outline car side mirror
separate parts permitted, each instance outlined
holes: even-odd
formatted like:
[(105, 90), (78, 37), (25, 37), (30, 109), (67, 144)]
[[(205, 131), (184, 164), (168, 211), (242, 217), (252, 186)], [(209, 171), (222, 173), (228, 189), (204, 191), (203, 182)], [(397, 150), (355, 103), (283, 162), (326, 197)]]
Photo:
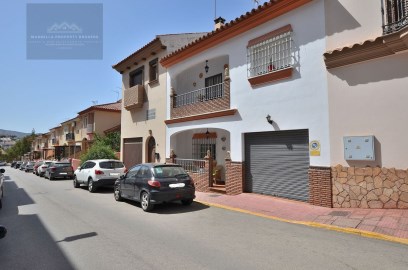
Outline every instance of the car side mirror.
[(5, 173), (5, 169), (0, 169), (0, 173)]
[(124, 179), (125, 177), (125, 175), (121, 175), (119, 179)]

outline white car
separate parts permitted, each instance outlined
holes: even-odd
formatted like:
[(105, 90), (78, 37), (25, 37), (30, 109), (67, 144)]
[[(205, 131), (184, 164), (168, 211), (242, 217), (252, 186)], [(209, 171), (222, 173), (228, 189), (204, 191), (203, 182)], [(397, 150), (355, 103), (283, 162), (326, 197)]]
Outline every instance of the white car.
[(79, 167), (75, 170), (74, 175), (73, 184), (76, 189), (82, 184), (88, 186), (89, 192), (95, 192), (98, 187), (105, 186), (113, 186), (116, 180), (126, 173), (125, 165), (121, 161), (112, 159), (101, 159), (97, 160), (89, 160), (85, 162)]
[(49, 164), (50, 164), (54, 161), (45, 160), (44, 163), (39, 166), (38, 165), (37, 172), (40, 177), (43, 177), (47, 168), (48, 168)]

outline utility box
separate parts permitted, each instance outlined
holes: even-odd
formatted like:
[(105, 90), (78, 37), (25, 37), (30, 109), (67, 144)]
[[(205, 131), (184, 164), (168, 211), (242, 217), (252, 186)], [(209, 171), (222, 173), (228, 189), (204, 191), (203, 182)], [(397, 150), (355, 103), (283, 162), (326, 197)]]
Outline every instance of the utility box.
[(344, 148), (344, 156), (345, 160), (354, 160), (371, 161), (375, 160), (374, 137), (375, 136), (343, 136)]

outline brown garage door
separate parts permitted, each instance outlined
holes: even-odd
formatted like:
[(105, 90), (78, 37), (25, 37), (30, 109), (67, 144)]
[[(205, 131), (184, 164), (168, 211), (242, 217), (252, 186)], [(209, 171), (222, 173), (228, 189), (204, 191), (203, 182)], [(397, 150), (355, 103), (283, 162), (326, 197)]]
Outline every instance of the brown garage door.
[(143, 138), (139, 137), (137, 138), (127, 138), (123, 139), (123, 157), (125, 166), (129, 169), (131, 167), (137, 164), (142, 163), (142, 152)]

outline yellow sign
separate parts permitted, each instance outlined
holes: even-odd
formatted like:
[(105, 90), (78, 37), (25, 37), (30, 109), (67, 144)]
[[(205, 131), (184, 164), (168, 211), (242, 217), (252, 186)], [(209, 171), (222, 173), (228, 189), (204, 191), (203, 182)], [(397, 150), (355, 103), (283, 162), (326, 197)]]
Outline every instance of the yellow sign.
[(310, 152), (310, 156), (320, 156), (320, 148), (321, 150), (320, 142), (316, 140), (312, 141), (311, 141), (309, 145)]

